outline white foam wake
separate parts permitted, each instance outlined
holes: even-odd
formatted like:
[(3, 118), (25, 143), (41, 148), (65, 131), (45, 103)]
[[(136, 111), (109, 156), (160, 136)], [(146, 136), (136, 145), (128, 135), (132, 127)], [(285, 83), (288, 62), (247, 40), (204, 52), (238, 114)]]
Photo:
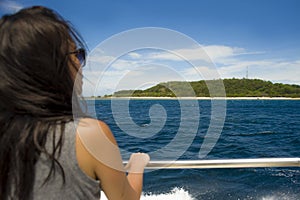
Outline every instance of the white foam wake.
[[(167, 193), (157, 194), (150, 194), (152, 193), (147, 194), (143, 194), (141, 198), (141, 200), (194, 200), (190, 194), (188, 192), (181, 188), (177, 188), (177, 187), (171, 190), (171, 191)], [(107, 200), (107, 198), (103, 192), (101, 192), (101, 200)]]

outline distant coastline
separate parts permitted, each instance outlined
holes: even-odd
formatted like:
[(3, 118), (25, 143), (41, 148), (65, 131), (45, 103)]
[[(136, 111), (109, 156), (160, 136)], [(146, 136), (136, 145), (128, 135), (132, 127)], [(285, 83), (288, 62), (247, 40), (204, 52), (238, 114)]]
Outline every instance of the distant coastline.
[(229, 99), (250, 100), (300, 100), (300, 85), (291, 84), (275, 83), (268, 81), (257, 79), (240, 79), (232, 78), (232, 79), (204, 80), (188, 82), (182, 81), (173, 81), (160, 83), (147, 89), (141, 90), (121, 90), (109, 95), (99, 96), (92, 97), (92, 98), (103, 99), (113, 98), (138, 99), (200, 99), (224, 99), (231, 100)]
[(120, 99), (120, 100), (124, 99), (128, 99), (147, 100), (157, 100), (155, 99), (162, 100), (300, 100), (300, 98), (282, 97), (84, 97), (85, 100), (103, 100)]
[(236, 98), (247, 98), (253, 99), (269, 97), (276, 98), (282, 97), (289, 98), (300, 98), (300, 85), (294, 85), (278, 83), (274, 83), (258, 79), (239, 79), (231, 78), (233, 79), (204, 80), (188, 82), (180, 81), (172, 81), (158, 84), (154, 86), (144, 90), (122, 90), (114, 92), (112, 95), (106, 95), (106, 97), (112, 96), (117, 97), (161, 97), (201, 97), (199, 98), (206, 97), (224, 97), (224, 96)]

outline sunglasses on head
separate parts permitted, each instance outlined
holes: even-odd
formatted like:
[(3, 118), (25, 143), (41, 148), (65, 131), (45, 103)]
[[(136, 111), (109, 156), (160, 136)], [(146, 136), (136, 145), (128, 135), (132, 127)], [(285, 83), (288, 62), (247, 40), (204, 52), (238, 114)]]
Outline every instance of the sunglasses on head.
[(69, 52), (69, 54), (75, 54), (75, 55), (79, 61), (82, 67), (83, 65), (84, 67), (86, 58), (86, 53), (84, 49), (82, 48), (80, 48), (72, 52)]

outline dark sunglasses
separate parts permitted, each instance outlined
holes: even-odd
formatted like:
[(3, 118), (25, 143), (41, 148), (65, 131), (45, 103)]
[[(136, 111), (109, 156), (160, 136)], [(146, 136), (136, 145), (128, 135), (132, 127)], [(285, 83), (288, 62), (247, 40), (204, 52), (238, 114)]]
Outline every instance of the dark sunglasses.
[(82, 67), (83, 66), (85, 65), (86, 57), (86, 53), (85, 49), (81, 48), (78, 49), (72, 52), (67, 53), (70, 54), (75, 54), (75, 55), (79, 61)]

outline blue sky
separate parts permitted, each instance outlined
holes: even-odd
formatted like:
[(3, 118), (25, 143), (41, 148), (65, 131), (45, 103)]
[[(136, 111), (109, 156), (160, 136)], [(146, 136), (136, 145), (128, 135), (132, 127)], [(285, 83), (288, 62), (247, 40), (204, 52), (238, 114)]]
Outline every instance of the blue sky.
[[(98, 56), (95, 50), (101, 43), (112, 36), (121, 32), (135, 28), (150, 27), (160, 27), (177, 31), (193, 39), (203, 46), (209, 56), (215, 64), (221, 78), (228, 78), (235, 77), (240, 78), (245, 77), (247, 67), (249, 71), (249, 78), (259, 78), (276, 82), (300, 84), (300, 9), (300, 1), (296, 0), (192, 0), (185, 1), (173, 0), (138, 0), (126, 1), (98, 0), (76, 1), (65, 0), (61, 1), (55, 0), (23, 0), (15, 1), (1, 0), (0, 7), (0, 15), (14, 12), (20, 8), (35, 5), (43, 5), (52, 8), (74, 24), (76, 28), (82, 35), (91, 51), (91, 58)], [(133, 65), (132, 58), (123, 56), (119, 63), (126, 61), (125, 65)], [(133, 69), (129, 67), (125, 72), (116, 67), (112, 67), (109, 71), (121, 74)], [(149, 54), (154, 54), (148, 51), (139, 51), (134, 54), (149, 58)], [(100, 93), (111, 92), (114, 85), (110, 84)], [(180, 65), (176, 60), (172, 59), (168, 61), (170, 65)], [(115, 82), (119, 78), (111, 76), (111, 82)], [(167, 59), (158, 61), (166, 65)], [(186, 75), (187, 80), (197, 79)], [(183, 49), (174, 49), (175, 52), (182, 52)], [(169, 77), (166, 81), (173, 78)]]

